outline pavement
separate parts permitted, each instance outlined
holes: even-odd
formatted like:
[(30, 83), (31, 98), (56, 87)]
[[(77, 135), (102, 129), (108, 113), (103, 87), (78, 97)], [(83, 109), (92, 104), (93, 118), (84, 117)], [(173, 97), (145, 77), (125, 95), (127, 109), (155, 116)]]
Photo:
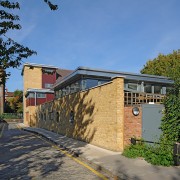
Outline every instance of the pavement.
[(180, 180), (180, 167), (175, 166), (167, 167), (151, 165), (141, 158), (131, 159), (122, 156), (120, 152), (115, 152), (98, 147), (93, 145), (64, 136), (41, 128), (34, 128), (25, 126), (23, 123), (19, 123), (19, 125), (23, 130), (31, 132), (39, 135), (45, 138), (54, 143), (63, 149), (67, 150), (70, 153), (94, 165), (99, 169), (113, 174), (116, 179), (122, 179), (145, 180), (162, 180), (160, 179), (167, 180)]

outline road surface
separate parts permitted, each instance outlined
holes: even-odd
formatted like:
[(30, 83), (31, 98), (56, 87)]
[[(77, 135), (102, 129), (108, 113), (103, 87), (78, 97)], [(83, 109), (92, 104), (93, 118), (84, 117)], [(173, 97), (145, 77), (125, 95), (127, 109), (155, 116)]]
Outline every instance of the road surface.
[(89, 180), (106, 179), (104, 175), (100, 174), (96, 174), (97, 171), (92, 171), (88, 169), (84, 163), (80, 164), (75, 161), (71, 158), (66, 156), (63, 152), (56, 148), (50, 143), (44, 140), (39, 138), (35, 135), (21, 130), (17, 128), (17, 123), (10, 123), (8, 124), (3, 124), (3, 129), (1, 126), (0, 133), (0, 180), (12, 179), (21, 179), (26, 180), (30, 179), (34, 179), (63, 180)]

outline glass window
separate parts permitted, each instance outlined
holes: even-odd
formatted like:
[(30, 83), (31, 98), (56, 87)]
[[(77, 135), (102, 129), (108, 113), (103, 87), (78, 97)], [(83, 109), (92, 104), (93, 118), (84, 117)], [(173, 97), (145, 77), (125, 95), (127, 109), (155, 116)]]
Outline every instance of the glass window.
[(72, 85), (71, 83), (70, 89), (71, 94), (72, 93), (76, 92), (75, 86), (74, 82)]
[(162, 87), (160, 86), (154, 86), (154, 93), (157, 94), (161, 94), (162, 92)]
[(70, 86), (67, 86), (66, 89), (66, 93), (67, 95), (70, 94)]
[(46, 121), (46, 113), (44, 113), (44, 121)]
[(87, 79), (86, 82), (86, 89), (88, 89), (94, 87), (98, 85), (98, 80), (94, 79)]
[(98, 80), (98, 85), (104, 84), (105, 83), (109, 81), (105, 80)]
[(65, 96), (66, 94), (66, 89), (64, 87), (62, 90), (62, 96)]
[(37, 93), (37, 98), (46, 98), (46, 94), (42, 93)]
[(128, 89), (134, 90), (137, 91), (138, 85), (134, 83), (128, 83)]
[(152, 93), (152, 86), (150, 85), (145, 85), (144, 88), (144, 92), (148, 93)]
[(45, 88), (51, 88), (53, 85), (54, 84), (45, 83)]
[(56, 112), (56, 121), (59, 122), (59, 112)]
[(59, 91), (55, 91), (55, 97), (58, 98), (59, 98)]
[(86, 80), (82, 80), (81, 83), (82, 87), (81, 85), (83, 91), (84, 90), (86, 89), (86, 85), (87, 81)]
[(35, 98), (35, 93), (28, 93), (30, 94), (26, 97), (29, 98)]

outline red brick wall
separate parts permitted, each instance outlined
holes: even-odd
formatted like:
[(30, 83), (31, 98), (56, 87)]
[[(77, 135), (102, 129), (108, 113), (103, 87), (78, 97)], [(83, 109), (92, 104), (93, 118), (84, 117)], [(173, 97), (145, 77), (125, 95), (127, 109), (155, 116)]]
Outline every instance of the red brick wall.
[(140, 111), (140, 114), (138, 116), (134, 116), (132, 112), (132, 108), (134, 107), (124, 107), (124, 112), (125, 110), (124, 115), (124, 146), (126, 146), (130, 144), (130, 138), (133, 137), (139, 138), (142, 137), (142, 109), (143, 108), (139, 107)]

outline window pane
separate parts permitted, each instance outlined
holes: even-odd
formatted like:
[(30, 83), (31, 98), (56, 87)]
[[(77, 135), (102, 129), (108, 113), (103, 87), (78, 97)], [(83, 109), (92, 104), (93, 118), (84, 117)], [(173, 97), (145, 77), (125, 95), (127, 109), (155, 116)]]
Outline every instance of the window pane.
[(109, 82), (107, 80), (98, 80), (98, 85), (99, 85)]
[(45, 98), (46, 96), (46, 94), (40, 93), (38, 93), (37, 96), (37, 98)]
[(35, 98), (35, 94), (33, 93), (29, 93), (28, 97), (26, 98)]
[(94, 87), (98, 85), (98, 80), (94, 79), (87, 79), (86, 82), (86, 89), (88, 89)]
[(154, 93), (161, 94), (161, 91), (162, 87), (160, 86), (154, 86)]
[(84, 90), (86, 89), (86, 83), (87, 81), (86, 80), (82, 80), (81, 82), (82, 86), (81, 85), (83, 91)]
[(148, 93), (152, 93), (152, 86), (150, 85), (145, 85), (144, 90), (144, 92)]
[(137, 91), (137, 84), (129, 83), (128, 84), (128, 89), (135, 90)]
[(53, 84), (45, 83), (45, 88), (51, 88)]

